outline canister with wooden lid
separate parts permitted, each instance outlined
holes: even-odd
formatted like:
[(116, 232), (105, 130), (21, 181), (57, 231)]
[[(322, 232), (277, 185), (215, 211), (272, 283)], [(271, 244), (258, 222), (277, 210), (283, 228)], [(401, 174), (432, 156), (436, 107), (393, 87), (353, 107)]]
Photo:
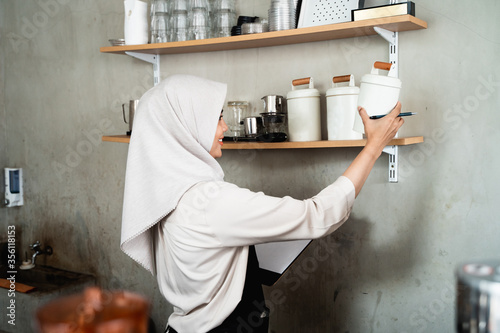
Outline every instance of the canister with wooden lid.
[[(320, 94), (318, 90), (314, 88), (314, 84), (312, 76), (307, 78), (297, 79), (292, 81), (292, 89), (287, 95), (288, 123), (289, 141), (293, 141), (297, 142), (302, 141), (317, 141), (321, 140), (321, 125), (320, 102)], [(307, 85), (307, 88), (297, 88), (303, 85)]]
[[(401, 81), (396, 76), (395, 65), (391, 63), (379, 62), (375, 62), (370, 73), (363, 76), (360, 85), (360, 91), (358, 99), (358, 105), (364, 108), (369, 116), (386, 115), (395, 107), (399, 99), (400, 90), (402, 85)], [(361, 118), (357, 116), (354, 123), (354, 130), (360, 133), (364, 133), (364, 127)], [(383, 70), (388, 71), (387, 76), (379, 74), (379, 70)]]
[(364, 138), (362, 134), (353, 130), (353, 126), (355, 118), (358, 113), (357, 108), (359, 91), (359, 87), (355, 86), (355, 82), (354, 75), (335, 76), (332, 80), (332, 88), (326, 91), (327, 114), (327, 120), (328, 140), (355, 140)]

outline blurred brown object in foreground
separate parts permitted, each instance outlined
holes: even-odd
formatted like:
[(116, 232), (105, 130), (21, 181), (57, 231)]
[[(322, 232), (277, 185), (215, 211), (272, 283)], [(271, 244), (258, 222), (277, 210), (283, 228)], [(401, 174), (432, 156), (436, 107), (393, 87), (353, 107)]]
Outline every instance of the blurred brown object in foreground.
[(141, 296), (125, 291), (113, 291), (115, 292), (104, 291), (96, 287), (86, 288), (83, 293), (60, 298), (50, 302), (39, 308), (36, 314), (38, 332), (45, 333), (147, 333), (148, 329), (148, 322), (149, 302)]

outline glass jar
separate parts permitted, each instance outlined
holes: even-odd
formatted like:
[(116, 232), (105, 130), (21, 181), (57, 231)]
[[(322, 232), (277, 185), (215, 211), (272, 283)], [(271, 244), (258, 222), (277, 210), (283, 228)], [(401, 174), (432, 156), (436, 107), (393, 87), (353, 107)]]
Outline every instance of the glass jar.
[(262, 120), (264, 128), (266, 134), (285, 133), (287, 132), (286, 127), (286, 114), (284, 113), (276, 113), (272, 112), (274, 113), (261, 113)]
[(247, 101), (229, 101), (228, 104), (227, 112), (224, 112), (224, 118), (229, 128), (230, 132), (228, 136), (235, 137), (240, 137), (244, 136), (244, 130), (243, 121), (247, 116), (247, 111), (249, 104)]

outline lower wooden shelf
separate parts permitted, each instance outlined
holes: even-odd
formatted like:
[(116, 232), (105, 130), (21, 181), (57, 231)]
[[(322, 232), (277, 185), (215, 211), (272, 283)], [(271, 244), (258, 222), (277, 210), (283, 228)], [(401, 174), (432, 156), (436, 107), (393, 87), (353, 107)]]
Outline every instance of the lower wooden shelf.
[(128, 135), (111, 135), (109, 136), (104, 136), (102, 137), (102, 141), (107, 142), (127, 143), (131, 142), (130, 141), (130, 136)]
[[(334, 148), (357, 147), (362, 147), (366, 145), (366, 139), (360, 140), (339, 140), (325, 141), (327, 140), (319, 141), (297, 142), (278, 142), (274, 143), (252, 142), (229, 142), (225, 141), (222, 148), (226, 150), (251, 149), (261, 150), (262, 149), (293, 149), (316, 148)], [(390, 141), (389, 146), (402, 146), (421, 143), (424, 142), (423, 136), (417, 136), (413, 137), (408, 137), (396, 138)], [(108, 142), (129, 143), (130, 139), (130, 136), (124, 135), (114, 135), (110, 136), (103, 136), (102, 141)]]

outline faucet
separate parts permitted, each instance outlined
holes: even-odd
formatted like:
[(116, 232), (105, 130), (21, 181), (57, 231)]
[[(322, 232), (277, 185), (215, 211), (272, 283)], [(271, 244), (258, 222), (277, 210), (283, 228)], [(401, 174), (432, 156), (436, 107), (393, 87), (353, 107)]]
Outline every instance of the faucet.
[(37, 256), (42, 254), (51, 255), (52, 253), (52, 249), (50, 246), (46, 246), (43, 250), (39, 241), (34, 242), (36, 243), (30, 245), (30, 248), (35, 252), (32, 256), (31, 264), (34, 265), (35, 265), (35, 261)]

